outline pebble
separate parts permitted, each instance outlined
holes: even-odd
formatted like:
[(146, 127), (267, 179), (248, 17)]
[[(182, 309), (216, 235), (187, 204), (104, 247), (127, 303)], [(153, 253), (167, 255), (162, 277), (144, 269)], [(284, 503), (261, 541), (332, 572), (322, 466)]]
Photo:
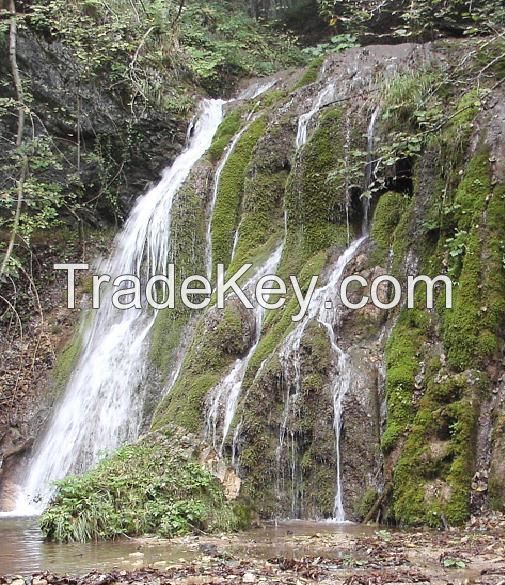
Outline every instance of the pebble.
[(252, 573), (245, 573), (242, 578), (242, 582), (245, 583), (255, 583), (256, 581), (256, 576)]
[(14, 578), (16, 579), (12, 580), (11, 585), (25, 585), (25, 583), (24, 579), (20, 578)]
[(48, 580), (44, 579), (33, 578), (32, 583), (32, 585), (47, 585), (47, 581)]

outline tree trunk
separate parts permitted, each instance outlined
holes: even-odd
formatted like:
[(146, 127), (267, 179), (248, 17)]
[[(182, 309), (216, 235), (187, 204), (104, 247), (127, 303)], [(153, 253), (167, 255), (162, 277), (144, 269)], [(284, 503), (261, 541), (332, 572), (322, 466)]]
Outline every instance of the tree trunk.
[[(23, 98), (23, 89), (16, 56), (17, 44), (17, 17), (15, 4), (14, 0), (9, 0), (8, 8), (10, 13), (9, 52), (9, 58), (18, 106), (18, 117), (16, 141), (16, 148), (21, 147), (24, 128), (25, 116)], [(10, 240), (0, 268), (0, 278), (5, 272), (13, 250), (18, 229), (23, 197), (23, 187), (27, 171), (27, 161), (25, 156), (22, 160), (22, 166), (19, 178), (16, 183), (17, 200), (15, 213)]]

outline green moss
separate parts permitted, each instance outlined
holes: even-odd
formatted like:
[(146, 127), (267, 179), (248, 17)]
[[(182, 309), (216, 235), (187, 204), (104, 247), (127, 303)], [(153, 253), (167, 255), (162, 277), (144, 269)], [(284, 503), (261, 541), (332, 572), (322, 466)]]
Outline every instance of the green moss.
[[(505, 238), (503, 223), (505, 216), (503, 196), (499, 189), (493, 194), (490, 178), (488, 155), (486, 151), (477, 154), (471, 161), (458, 189), (455, 199), (457, 210), (458, 231), (467, 233), (458, 288), (455, 293), (453, 309), (445, 312), (443, 338), (447, 349), (449, 362), (455, 368), (460, 371), (470, 367), (483, 367), (487, 359), (498, 350), (497, 334), (503, 319), (505, 280), (503, 265), (503, 242)], [(490, 203), (486, 213), (486, 203)]]
[[(288, 300), (282, 309), (270, 312), (265, 319), (264, 328), (264, 332), (256, 350), (250, 361), (244, 380), (244, 386), (248, 387), (262, 363), (273, 354), (274, 350), (294, 325), (292, 319), (299, 311), (299, 306), (297, 301), (293, 294)], [(300, 273), (299, 281), (303, 294), (305, 294), (311, 281), (312, 276), (320, 274), (326, 262), (327, 256), (327, 252), (319, 252), (306, 262)], [(279, 270), (278, 274), (283, 274)]]
[(193, 432), (200, 430), (202, 425), (205, 398), (209, 390), (217, 384), (234, 358), (244, 354), (247, 348), (243, 332), (244, 323), (237, 309), (232, 304), (227, 304), (224, 310), (219, 312), (218, 316), (208, 314), (201, 318), (196, 328), (191, 345), (186, 356), (178, 379), (171, 391), (160, 403), (155, 413), (152, 426), (153, 430), (159, 430), (169, 423), (175, 423)]
[(213, 163), (219, 161), (223, 154), (226, 147), (230, 142), (233, 137), (240, 129), (242, 123), (241, 120), (241, 113), (240, 109), (235, 109), (226, 116), (221, 123), (214, 137), (211, 145), (208, 151), (208, 155)]
[(376, 243), (378, 248), (377, 261), (380, 263), (384, 262), (395, 239), (395, 232), (405, 209), (409, 202), (402, 194), (393, 192), (388, 192), (381, 195), (375, 211), (372, 225), (371, 234)]
[(228, 160), (221, 174), (219, 189), (212, 219), (212, 256), (214, 264), (221, 263), (228, 264), (230, 260), (234, 234), (238, 221), (238, 216), (242, 198), (246, 170), (251, 158), (255, 145), (265, 130), (267, 121), (263, 118), (259, 118), (251, 124), (249, 128), (242, 136)]
[(165, 374), (170, 370), (176, 352), (180, 345), (181, 339), (181, 335), (189, 320), (189, 312), (185, 312), (169, 309), (165, 309), (158, 312), (155, 323), (151, 332), (149, 357), (158, 370)]
[(274, 89), (267, 92), (261, 96), (261, 108), (269, 108), (278, 104), (282, 100), (287, 97), (287, 92), (282, 89)]
[(489, 157), (489, 152), (485, 150), (475, 155), (467, 165), (463, 178), (457, 190), (454, 203), (456, 208), (456, 218), (459, 230), (463, 230), (469, 232), (474, 225), (479, 222), (479, 214), (483, 209), (486, 199), (490, 194), (492, 190), (490, 180)]
[(122, 448), (91, 471), (79, 477), (69, 477), (59, 482), (57, 495), (42, 517), (41, 526), (46, 538), (60, 542), (83, 541), (113, 538), (126, 535), (137, 536), (149, 533), (170, 537), (187, 533), (193, 530), (209, 532), (234, 529), (249, 523), (247, 518), (242, 512), (238, 517), (232, 505), (226, 503), (222, 488), (218, 481), (187, 455), (188, 439), (173, 429), (164, 435), (152, 433), (143, 438), (139, 443)]
[(229, 268), (230, 273), (234, 272), (247, 262), (257, 257), (261, 247), (270, 240), (272, 233), (280, 233), (282, 229), (282, 216), (280, 212), (282, 205), (282, 201), (287, 175), (285, 171), (274, 173), (258, 171), (245, 179), (244, 188), (244, 196), (242, 214), (239, 231), (239, 238), (233, 262)]
[(299, 266), (309, 257), (315, 253), (336, 244), (343, 245), (347, 244), (346, 203), (346, 194), (344, 188), (336, 186), (329, 181), (330, 174), (338, 165), (343, 156), (342, 119), (344, 114), (344, 108), (328, 108), (320, 116), (318, 126), (304, 148), (298, 173), (290, 175), (286, 195), (286, 208), (288, 216), (288, 234), (287, 247), (299, 261)]
[(356, 502), (353, 509), (353, 513), (355, 518), (360, 521), (364, 520), (378, 499), (379, 495), (376, 489), (372, 488), (368, 488), (361, 496)]
[[(204, 256), (206, 244), (206, 234), (205, 207), (202, 203), (202, 194), (197, 192), (192, 183), (188, 181), (179, 191), (172, 207), (170, 251), (170, 260), (175, 264), (175, 276), (178, 283), (189, 275), (205, 273), (205, 261)], [(180, 342), (182, 333), (189, 322), (192, 312), (184, 307), (177, 290), (174, 309), (167, 308), (159, 311), (151, 332), (149, 351), (149, 359), (164, 379), (171, 371)], [(209, 168), (210, 164), (206, 163)]]
[(79, 327), (75, 330), (73, 336), (58, 355), (52, 373), (52, 378), (54, 385), (53, 390), (55, 397), (58, 397), (65, 388), (78, 362), (82, 348), (84, 336), (93, 316), (91, 311), (86, 311), (80, 321)]
[[(394, 473), (394, 511), (396, 519), (402, 524), (440, 526), (446, 522), (452, 525), (460, 525), (470, 517), (470, 496), (475, 454), (475, 436), (478, 417), (478, 398), (483, 380), (471, 380), (462, 376), (455, 376), (442, 381), (431, 380), (414, 421), (411, 433), (403, 449)], [(431, 451), (430, 442), (444, 440), (447, 444), (441, 458)]]
[(320, 57), (311, 61), (305, 70), (305, 71), (298, 83), (294, 86), (293, 90), (299, 89), (305, 86), (316, 82), (318, 77), (319, 72), (324, 61), (324, 57)]
[(387, 425), (382, 437), (381, 443), (383, 451), (387, 453), (391, 451), (399, 439), (407, 433), (416, 413), (416, 407), (414, 402), (415, 384), (415, 378), (420, 369), (420, 353), (424, 340), (425, 332), (419, 320), (422, 311), (404, 309), (395, 327), (392, 332), (387, 344), (385, 353), (386, 373)]

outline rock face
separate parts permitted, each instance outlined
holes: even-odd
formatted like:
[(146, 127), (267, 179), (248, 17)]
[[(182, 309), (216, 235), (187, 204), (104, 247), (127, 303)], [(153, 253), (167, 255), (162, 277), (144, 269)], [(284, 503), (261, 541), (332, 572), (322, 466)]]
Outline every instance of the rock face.
[[(34, 104), (31, 128), (27, 128), (25, 132), (34, 132), (36, 137), (49, 139), (59, 150), (63, 158), (61, 168), (53, 168), (45, 178), (50, 181), (63, 183), (74, 189), (81, 187), (83, 203), (96, 198), (97, 214), (86, 219), (102, 226), (119, 216), (123, 217), (129, 210), (135, 197), (145, 190), (147, 183), (158, 178), (162, 170), (176, 155), (185, 141), (186, 123), (161, 112), (148, 109), (140, 115), (132, 109), (120, 91), (113, 88), (107, 79), (87, 81), (83, 66), (72, 55), (68, 48), (58, 42), (49, 43), (29, 32), (25, 32), (18, 38), (18, 54), (19, 68), (27, 79)], [(7, 60), (2, 60), (0, 71), (6, 78), (10, 77)], [(0, 90), (1, 97), (11, 97), (8, 85)], [(2, 123), (17, 123), (13, 117), (4, 117)], [(6, 135), (13, 133), (14, 127), (2, 128)], [(2, 152), (2, 160), (7, 160), (9, 150)], [(112, 195), (119, 203), (119, 208), (111, 199)], [(72, 176), (77, 172), (79, 182)]]
[[(487, 304), (505, 285), (503, 266), (496, 265), (496, 280), (480, 262), (485, 258), (497, 258), (495, 241), (503, 198), (503, 139), (499, 111), (502, 102), (499, 90), (484, 95), (469, 84), (464, 92), (428, 104), (414, 101), (424, 83), (455, 65), (458, 43), (443, 50), (431, 45), (374, 46), (351, 50), (325, 60), (316, 83), (293, 90), (292, 79), (278, 84), (276, 94), (260, 103), (265, 128), (250, 156), (241, 163), (246, 172), (237, 206), (229, 210), (234, 226), (240, 226), (234, 266), (241, 260), (255, 262), (283, 238), (284, 251), (278, 275), (297, 274), (307, 290), (309, 275), (320, 273), (324, 283), (348, 242), (367, 231), (367, 239), (341, 275), (358, 274), (369, 282), (389, 272), (399, 279), (403, 293), (400, 305), (387, 311), (368, 304), (358, 311), (337, 304), (333, 329), (338, 346), (349, 358), (344, 372), (322, 322), (311, 319), (300, 337), (293, 337), (293, 298), (284, 308), (268, 316), (241, 385), (239, 405), (225, 443), (225, 456), (230, 458), (242, 481), (241, 492), (264, 517), (333, 517), (338, 483), (347, 519), (363, 519), (373, 510), (373, 517), (409, 524), (459, 524), (475, 509), (502, 505), (500, 415), (502, 408), (499, 366), (503, 312), (500, 307), (485, 323), (468, 321), (467, 311), (488, 312)], [(407, 275), (447, 273), (458, 286), (454, 291), (455, 308), (447, 313), (438, 303), (433, 310), (405, 309)], [(391, 163), (383, 164), (379, 156), (408, 134), (422, 142), (416, 153), (394, 155)], [(432, 138), (420, 137), (417, 107), (432, 116), (439, 106), (445, 113)], [(351, 376), (342, 401), (337, 458), (335, 427), (335, 389), (349, 370)], [(481, 298), (464, 309), (468, 287), (476, 287), (473, 264), (486, 282)], [(463, 348), (472, 336), (478, 337), (481, 326), (489, 329), (478, 360)], [(188, 410), (182, 395), (166, 397), (159, 412), (170, 412), (176, 402), (179, 414)], [(201, 352), (202, 340), (211, 335), (204, 321), (192, 346), (193, 359)], [(202, 390), (199, 411), (191, 410), (192, 428), (198, 411), (203, 429), (208, 388)], [(350, 289), (350, 298), (356, 302), (371, 292), (369, 287)], [(223, 378), (232, 366), (224, 360), (213, 373)], [(448, 253), (456, 236), (467, 238), (463, 248)], [(384, 304), (392, 292), (385, 283), (377, 289)], [(375, 181), (369, 206), (361, 204), (371, 181)], [(179, 380), (182, 388), (193, 382), (190, 370)], [(425, 293), (416, 291), (416, 300), (426, 301)], [(479, 237), (480, 253), (471, 243)], [(369, 167), (375, 156), (380, 164)]]

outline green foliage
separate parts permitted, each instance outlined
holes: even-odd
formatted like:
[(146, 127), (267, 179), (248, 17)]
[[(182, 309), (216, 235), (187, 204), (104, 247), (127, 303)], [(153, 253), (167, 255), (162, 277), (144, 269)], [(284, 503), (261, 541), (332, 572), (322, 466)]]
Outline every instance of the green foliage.
[(407, 39), (428, 40), (443, 35), (449, 36), (487, 34), (503, 27), (505, 23), (505, 10), (500, 0), (448, 0), (420, 0), (414, 3), (403, 0), (386, 0), (379, 5), (369, 0), (357, 0), (353, 2), (344, 2), (340, 0), (318, 0), (321, 14), (334, 26), (339, 25), (339, 30), (344, 30), (365, 37), (375, 36), (379, 30), (381, 34)]
[(187, 458), (183, 449), (176, 446), (180, 438), (171, 433), (166, 435), (150, 434), (136, 445), (124, 447), (83, 476), (66, 478), (58, 483), (58, 491), (53, 501), (41, 518), (41, 526), (46, 538), (59, 542), (84, 542), (89, 540), (108, 539), (126, 535), (158, 534), (169, 538), (196, 530), (214, 531), (238, 528), (239, 524), (231, 506), (226, 504), (222, 489), (216, 479), (200, 466)]
[(321, 43), (314, 47), (308, 47), (302, 50), (303, 52), (313, 58), (319, 58), (325, 55), (342, 51), (349, 48), (359, 47), (356, 37), (350, 34), (339, 34), (331, 37), (328, 42)]
[(278, 30), (274, 31), (266, 23), (253, 20), (246, 12), (230, 2), (196, 1), (188, 4), (181, 20), (181, 42), (188, 50), (190, 57), (189, 67), (206, 89), (212, 92), (222, 91), (228, 87), (230, 79), (238, 76), (269, 75), (281, 67), (302, 63), (302, 56), (291, 38)]

